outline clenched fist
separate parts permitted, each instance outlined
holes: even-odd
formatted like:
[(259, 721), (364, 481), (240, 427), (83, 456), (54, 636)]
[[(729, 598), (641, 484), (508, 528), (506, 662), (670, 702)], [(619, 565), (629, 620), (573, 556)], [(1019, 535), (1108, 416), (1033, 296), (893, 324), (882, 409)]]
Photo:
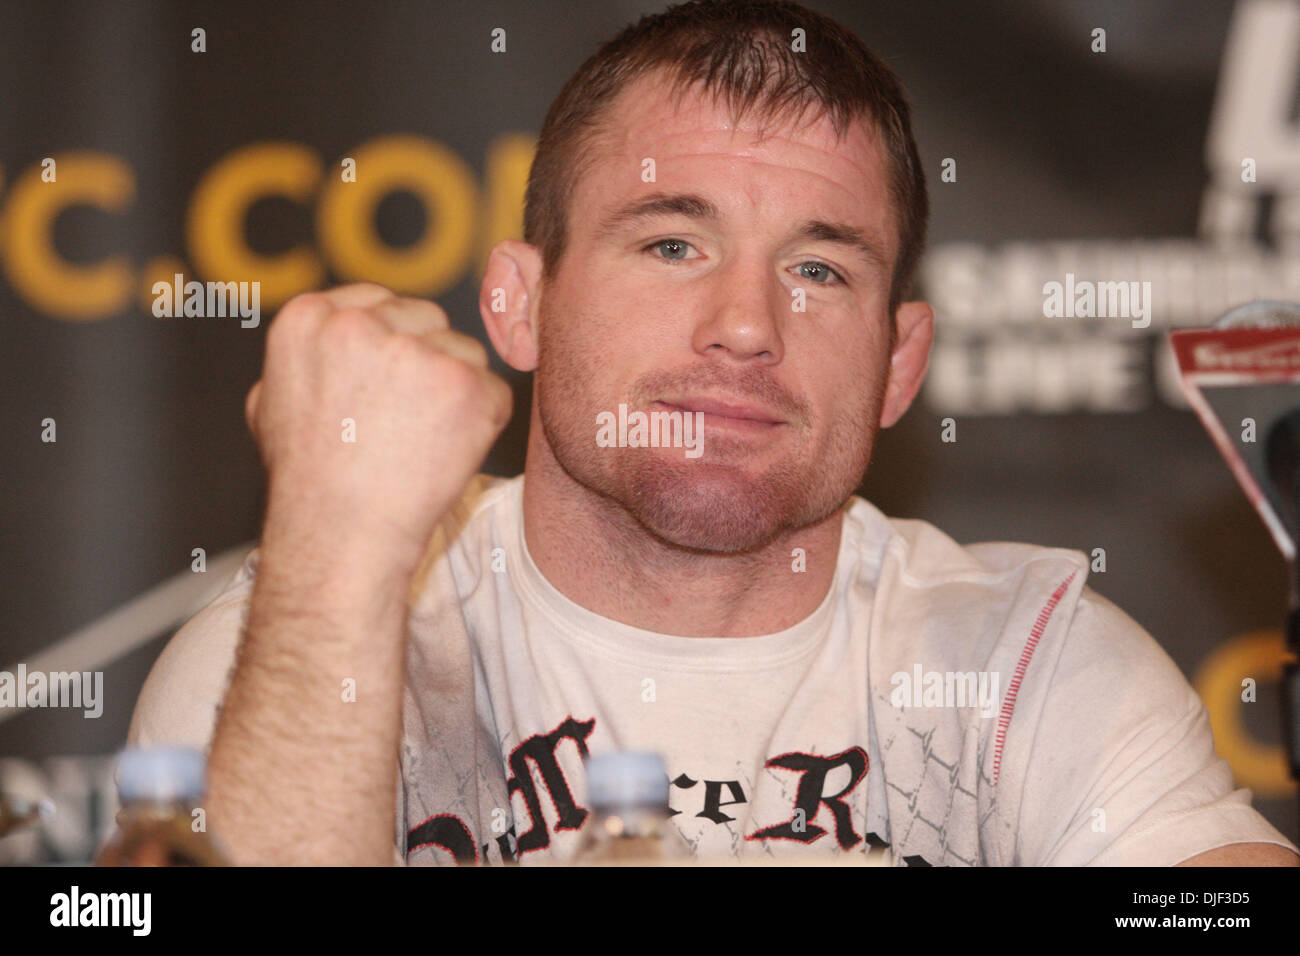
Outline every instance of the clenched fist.
[(429, 301), (400, 297), (375, 284), (357, 284), (295, 297), (283, 306), (268, 329), (263, 376), (248, 393), (245, 413), (270, 477), (267, 524), (308, 535), (346, 530), (413, 570), (434, 528), (476, 472), (511, 414), (513, 397), (507, 384), (489, 370), (487, 352), (477, 340), (452, 330), (444, 311)]

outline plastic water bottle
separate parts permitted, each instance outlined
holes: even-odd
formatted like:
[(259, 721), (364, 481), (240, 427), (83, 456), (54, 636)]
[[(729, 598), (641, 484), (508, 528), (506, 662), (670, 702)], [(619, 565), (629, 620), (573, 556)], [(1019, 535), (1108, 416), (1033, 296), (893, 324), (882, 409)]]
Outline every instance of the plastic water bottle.
[(34, 826), (51, 819), (55, 814), (54, 803), (47, 798), (35, 800), (0, 793), (0, 837), (29, 826)]
[(116, 777), (122, 808), (117, 815), (118, 831), (101, 850), (95, 861), (96, 866), (212, 866), (227, 865), (225, 855), (203, 827), (196, 825), (198, 809), (205, 793), (205, 759), (199, 751), (180, 748), (145, 748), (125, 750), (119, 760)]
[(671, 821), (668, 803), (669, 785), (665, 763), (658, 754), (645, 752), (612, 752), (590, 756), (586, 762), (588, 797), (591, 810), (574, 863), (600, 865), (682, 865), (693, 861), (692, 852)]

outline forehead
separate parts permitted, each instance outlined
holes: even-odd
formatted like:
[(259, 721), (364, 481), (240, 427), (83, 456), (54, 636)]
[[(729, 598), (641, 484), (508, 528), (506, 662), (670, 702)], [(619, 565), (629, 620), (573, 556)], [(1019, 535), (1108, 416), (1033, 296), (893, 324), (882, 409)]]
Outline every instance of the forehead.
[[(656, 188), (707, 192), (710, 186), (742, 192), (756, 205), (760, 198), (774, 207), (791, 201), (808, 213), (810, 205), (883, 233), (891, 232), (886, 148), (873, 122), (856, 117), (842, 136), (837, 136), (829, 117), (814, 110), (773, 119), (760, 118), (755, 110), (736, 120), (726, 103), (693, 88), (679, 94), (662, 72), (656, 71), (630, 82), (606, 112), (589, 147), (587, 170), (575, 188), (588, 199), (580, 207), (590, 210), (612, 206), (638, 192)], [(642, 177), (646, 158), (655, 161), (656, 184), (646, 183)], [(715, 196), (720, 205), (726, 206), (725, 197)]]

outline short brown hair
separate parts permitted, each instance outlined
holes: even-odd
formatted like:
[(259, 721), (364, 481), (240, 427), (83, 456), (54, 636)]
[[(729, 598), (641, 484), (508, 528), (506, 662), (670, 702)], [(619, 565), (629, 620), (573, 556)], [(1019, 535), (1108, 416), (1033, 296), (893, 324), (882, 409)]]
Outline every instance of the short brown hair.
[[(851, 32), (832, 20), (797, 3), (780, 0), (721, 2), (714, 0), (692, 0), (642, 18), (602, 46), (568, 80), (546, 114), (527, 185), (524, 224), (524, 241), (541, 248), (545, 278), (553, 276), (567, 245), (567, 209), (577, 180), (591, 162), (589, 147), (606, 109), (631, 81), (656, 69), (667, 69), (679, 94), (694, 86), (725, 100), (738, 118), (753, 106), (765, 120), (792, 114), (799, 119), (809, 107), (829, 117), (839, 138), (859, 116), (868, 117), (882, 134), (889, 158), (891, 192), (899, 230), (899, 252), (891, 282), (890, 314), (908, 291), (924, 246), (929, 206), (924, 176), (911, 127), (909, 107), (897, 76)], [(791, 40), (794, 29), (803, 29), (808, 52), (792, 52)]]

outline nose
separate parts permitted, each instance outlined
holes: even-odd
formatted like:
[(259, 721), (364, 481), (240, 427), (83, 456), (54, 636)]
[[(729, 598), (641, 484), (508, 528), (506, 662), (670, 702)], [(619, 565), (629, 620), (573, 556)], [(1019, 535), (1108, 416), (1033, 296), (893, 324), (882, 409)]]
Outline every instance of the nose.
[(714, 271), (705, 315), (694, 330), (693, 345), (699, 354), (726, 355), (739, 362), (775, 365), (783, 359), (782, 330), (785, 316), (792, 310), (792, 302), (786, 299), (784, 288), (773, 274), (770, 265), (757, 258), (738, 258)]

